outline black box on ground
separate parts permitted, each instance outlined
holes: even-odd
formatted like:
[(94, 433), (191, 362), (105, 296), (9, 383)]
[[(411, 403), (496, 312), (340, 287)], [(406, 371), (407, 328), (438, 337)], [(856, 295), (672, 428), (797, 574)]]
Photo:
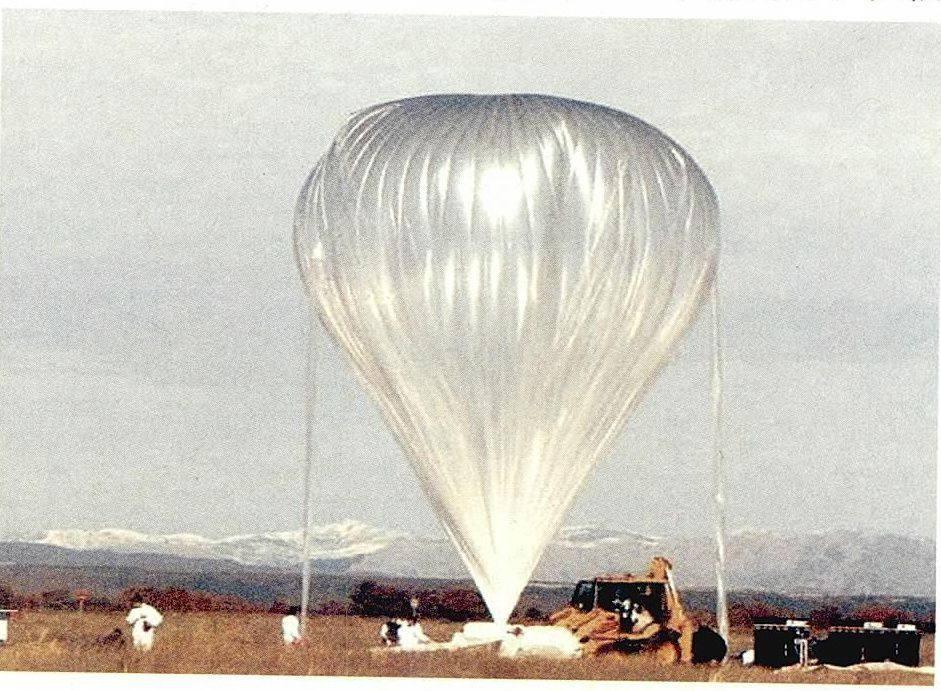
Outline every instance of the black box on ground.
[(863, 662), (878, 662), (889, 661), (914, 667), (920, 664), (920, 646), (921, 634), (913, 628), (889, 628), (878, 626), (835, 626), (830, 628), (827, 638), (817, 644), (816, 655), (821, 663), (843, 666), (847, 666)]
[(754, 663), (758, 665), (775, 668), (779, 668), (802, 663), (802, 648), (806, 651), (810, 635), (810, 627), (804, 622), (789, 622), (779, 624), (759, 623), (754, 625)]

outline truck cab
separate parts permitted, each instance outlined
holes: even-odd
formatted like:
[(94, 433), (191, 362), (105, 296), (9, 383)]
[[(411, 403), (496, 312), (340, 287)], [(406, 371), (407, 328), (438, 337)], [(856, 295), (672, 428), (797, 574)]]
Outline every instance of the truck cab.
[(665, 557), (654, 557), (646, 574), (638, 575), (629, 573), (609, 574), (577, 581), (568, 606), (548, 617), (551, 624), (564, 627), (576, 635), (583, 646), (583, 654), (594, 655), (609, 653), (652, 653), (663, 663), (720, 661), (727, 654), (727, 645), (720, 636), (706, 627), (698, 625), (686, 615), (673, 581), (672, 566)]
[(632, 577), (629, 580), (612, 576), (588, 580), (582, 580), (577, 583), (570, 602), (570, 606), (582, 612), (588, 612), (597, 607), (607, 612), (619, 612), (625, 602), (630, 602), (643, 607), (657, 621), (663, 621), (667, 614), (667, 588), (664, 582), (643, 580)]

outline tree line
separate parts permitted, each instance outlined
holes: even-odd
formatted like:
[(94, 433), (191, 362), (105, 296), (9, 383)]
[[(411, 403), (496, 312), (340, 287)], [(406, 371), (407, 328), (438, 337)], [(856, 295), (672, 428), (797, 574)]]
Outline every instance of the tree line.
[[(161, 611), (188, 612), (286, 613), (293, 604), (279, 599), (265, 603), (252, 601), (236, 595), (212, 593), (178, 587), (157, 588), (149, 586), (129, 587), (114, 595), (58, 588), (31, 593), (20, 593), (0, 584), (0, 609), (116, 612), (127, 608), (137, 595)], [(347, 615), (373, 617), (407, 617), (411, 611), (409, 603), (412, 597), (419, 597), (421, 616), (460, 622), (488, 617), (485, 604), (475, 589), (459, 587), (438, 589), (404, 589), (372, 580), (367, 580), (355, 586), (346, 600), (329, 600), (312, 604), (310, 613), (324, 615)], [(529, 619), (542, 619), (546, 613), (533, 606), (524, 605), (514, 614)]]
[[(253, 601), (237, 595), (214, 593), (177, 587), (160, 588), (149, 586), (129, 587), (112, 596), (81, 590), (54, 589), (31, 593), (19, 593), (0, 584), (0, 609), (83, 611), (117, 612), (128, 608), (133, 598), (138, 595), (162, 611), (177, 612), (287, 613), (293, 603), (278, 599), (267, 602)], [(460, 622), (489, 619), (485, 603), (475, 589), (469, 587), (407, 588), (376, 580), (366, 580), (355, 585), (345, 599), (314, 602), (309, 612), (316, 615), (345, 615), (371, 617), (404, 618), (411, 614), (410, 599), (418, 597), (420, 615), (426, 618)], [(867, 603), (854, 606), (827, 604), (819, 604), (808, 612), (802, 612), (754, 596), (730, 603), (730, 623), (735, 627), (750, 627), (755, 623), (777, 618), (806, 618), (814, 628), (825, 629), (831, 625), (879, 621), (890, 627), (900, 623), (916, 623), (922, 631), (934, 632), (934, 616), (921, 616), (888, 603)], [(542, 622), (561, 604), (524, 593), (512, 616), (513, 620), (531, 623)], [(693, 608), (690, 612), (701, 623), (715, 626), (713, 612)]]
[(18, 593), (0, 584), (0, 608), (25, 610), (36, 609), (68, 611), (94, 611), (113, 612), (127, 609), (135, 596), (141, 596), (147, 602), (163, 611), (193, 612), (265, 612), (268, 608), (237, 596), (195, 591), (177, 587), (159, 588), (147, 586), (126, 588), (116, 595), (111, 596), (79, 590), (73, 591), (58, 588), (31, 593)]

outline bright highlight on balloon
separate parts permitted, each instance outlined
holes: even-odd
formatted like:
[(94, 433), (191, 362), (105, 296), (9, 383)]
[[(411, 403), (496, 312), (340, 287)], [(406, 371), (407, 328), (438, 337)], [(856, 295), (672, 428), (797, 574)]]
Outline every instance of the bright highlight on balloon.
[(702, 171), (678, 145), (650, 125), (624, 113), (588, 103), (536, 95), (445, 95), (414, 98), (372, 107), (351, 117), (307, 180), (299, 199), (295, 223), (295, 250), (308, 293), (327, 332), (340, 344), (404, 450), (429, 501), (473, 577), (496, 622), (505, 622), (588, 473), (607, 454), (673, 347), (695, 317), (713, 282), (718, 252), (718, 214), (714, 194)]
[(475, 187), (472, 182), (464, 189), (468, 191), (465, 202), (468, 206), (472, 206), (475, 198), (479, 198), (481, 205), (492, 223), (511, 220), (518, 212), (523, 196), (523, 182), (519, 173), (507, 167), (494, 166), (484, 170), (480, 176), (479, 184)]

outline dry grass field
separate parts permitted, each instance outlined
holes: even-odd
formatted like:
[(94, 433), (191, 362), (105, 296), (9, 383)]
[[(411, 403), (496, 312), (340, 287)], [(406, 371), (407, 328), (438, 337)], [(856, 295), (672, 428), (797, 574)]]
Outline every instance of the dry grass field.
[[(280, 643), (279, 616), (262, 614), (169, 614), (158, 632), (155, 648), (149, 653), (138, 653), (130, 649), (111, 649), (97, 646), (94, 640), (122, 623), (120, 614), (26, 611), (12, 622), (10, 642), (0, 649), (0, 670), (177, 673), (314, 675), (597, 679), (752, 682), (801, 682), (879, 684), (932, 684), (933, 677), (915, 674), (830, 671), (784, 672), (742, 667), (733, 662), (721, 668), (684, 666), (661, 667), (639, 656), (627, 659), (583, 659), (567, 661), (530, 658), (504, 660), (488, 649), (404, 654), (371, 653), (369, 649), (377, 644), (381, 620), (340, 616), (311, 619), (308, 646), (288, 648)], [(446, 640), (460, 625), (426, 620), (425, 629), (434, 640)], [(934, 665), (933, 637), (924, 637), (921, 664)], [(750, 647), (750, 634), (745, 631), (733, 635), (734, 652)]]

